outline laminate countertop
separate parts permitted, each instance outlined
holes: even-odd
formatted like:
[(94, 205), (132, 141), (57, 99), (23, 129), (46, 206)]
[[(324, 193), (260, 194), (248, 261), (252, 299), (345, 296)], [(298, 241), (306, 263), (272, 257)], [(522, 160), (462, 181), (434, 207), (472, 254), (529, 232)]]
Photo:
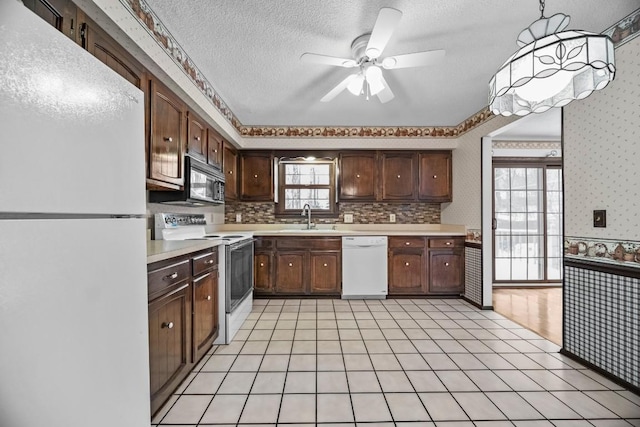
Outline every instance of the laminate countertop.
[(311, 230), (307, 230), (305, 224), (225, 224), (214, 231), (226, 231), (251, 232), (255, 236), (306, 236), (311, 237), (315, 236), (322, 237), (334, 236), (338, 237), (351, 235), (374, 236), (466, 236), (466, 230), (465, 226), (451, 225), (429, 224), (342, 224), (333, 225), (320, 224)]
[(147, 264), (149, 264), (160, 261), (203, 250), (223, 244), (222, 239), (212, 239), (210, 240), (186, 240), (182, 241), (152, 240), (147, 240)]

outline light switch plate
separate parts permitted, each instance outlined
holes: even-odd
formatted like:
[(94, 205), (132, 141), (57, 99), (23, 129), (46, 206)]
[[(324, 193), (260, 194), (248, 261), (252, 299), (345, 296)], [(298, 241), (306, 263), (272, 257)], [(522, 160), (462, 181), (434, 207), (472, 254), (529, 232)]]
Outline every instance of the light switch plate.
[(241, 213), (237, 213), (236, 216), (236, 222), (238, 223), (242, 222), (242, 215)]
[(390, 214), (389, 216), (389, 220), (391, 223), (395, 223), (396, 221), (396, 214)]
[(593, 213), (593, 227), (606, 228), (606, 210), (594, 210)]
[(353, 223), (353, 214), (346, 214), (345, 212), (344, 217), (344, 223)]

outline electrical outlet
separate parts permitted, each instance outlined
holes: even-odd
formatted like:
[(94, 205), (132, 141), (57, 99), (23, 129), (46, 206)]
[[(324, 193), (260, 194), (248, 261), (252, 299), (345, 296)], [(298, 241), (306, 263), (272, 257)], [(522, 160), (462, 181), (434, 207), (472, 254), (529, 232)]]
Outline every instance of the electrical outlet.
[(353, 214), (344, 214), (344, 223), (353, 223)]
[(238, 223), (242, 222), (242, 215), (241, 213), (237, 213), (236, 216), (236, 223)]
[(390, 214), (389, 216), (389, 220), (391, 223), (395, 223), (396, 221), (396, 214)]

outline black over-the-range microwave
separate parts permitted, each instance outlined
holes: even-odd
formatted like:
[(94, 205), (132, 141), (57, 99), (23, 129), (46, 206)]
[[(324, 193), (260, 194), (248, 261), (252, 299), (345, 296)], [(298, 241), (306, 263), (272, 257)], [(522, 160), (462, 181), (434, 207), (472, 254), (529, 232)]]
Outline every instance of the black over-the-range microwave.
[(185, 155), (184, 164), (184, 186), (182, 190), (178, 191), (161, 191), (153, 190), (149, 192), (149, 202), (193, 206), (201, 206), (205, 204), (220, 204), (224, 203), (224, 174), (209, 165)]

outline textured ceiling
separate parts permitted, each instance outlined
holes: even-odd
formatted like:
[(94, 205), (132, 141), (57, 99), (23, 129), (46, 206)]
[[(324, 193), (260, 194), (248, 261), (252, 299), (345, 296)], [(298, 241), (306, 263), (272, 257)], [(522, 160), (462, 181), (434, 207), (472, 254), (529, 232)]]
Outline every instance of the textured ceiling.
[[(517, 48), (515, 41), (519, 32), (539, 17), (538, 2), (533, 0), (249, 0), (146, 0), (150, 6), (221, 96), (243, 125), (288, 126), (455, 126), (487, 105), (487, 84), (493, 73)], [(345, 91), (329, 103), (318, 102), (326, 93), (354, 70), (302, 63), (298, 57), (306, 52), (351, 58), (350, 46), (355, 37), (371, 31), (380, 7), (392, 7), (403, 11), (403, 17), (382, 56), (445, 48), (446, 56), (438, 66), (410, 69), (384, 70), (385, 77), (396, 97), (387, 104), (381, 104), (375, 97), (369, 101)], [(547, 0), (545, 16), (560, 12), (568, 14), (573, 18), (568, 28), (600, 32), (639, 7), (640, 0)]]

